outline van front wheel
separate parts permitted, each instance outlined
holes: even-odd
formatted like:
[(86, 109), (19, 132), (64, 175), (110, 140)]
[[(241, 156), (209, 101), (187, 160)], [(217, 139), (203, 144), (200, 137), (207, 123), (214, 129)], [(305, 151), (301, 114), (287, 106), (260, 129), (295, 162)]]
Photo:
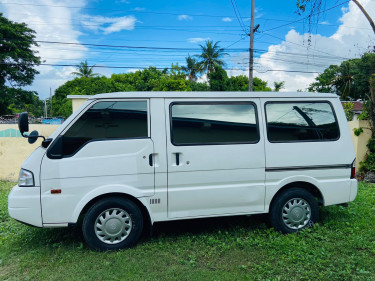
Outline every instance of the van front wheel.
[(116, 250), (133, 246), (138, 240), (142, 232), (143, 224), (142, 214), (136, 204), (129, 200), (120, 198), (105, 198), (92, 206), (85, 215), (82, 226), (82, 229), (85, 240), (89, 246), (96, 250), (102, 251), (111, 250)]
[(273, 203), (270, 209), (270, 220), (272, 225), (275, 229), (284, 233), (292, 233), (313, 225), (318, 220), (319, 210), (317, 202), (310, 192), (300, 188), (291, 188), (279, 194)]

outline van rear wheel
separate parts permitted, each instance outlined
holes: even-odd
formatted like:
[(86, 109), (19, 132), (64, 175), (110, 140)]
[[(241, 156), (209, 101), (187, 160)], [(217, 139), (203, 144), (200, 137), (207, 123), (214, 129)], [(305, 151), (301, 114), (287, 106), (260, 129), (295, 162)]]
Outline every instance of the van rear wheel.
[(318, 221), (319, 213), (319, 208), (316, 200), (311, 193), (301, 188), (290, 188), (279, 194), (273, 203), (270, 209), (270, 220), (272, 225), (275, 229), (284, 233), (292, 233), (311, 226)]
[(142, 232), (143, 226), (143, 218), (141, 212), (135, 203), (129, 200), (121, 198), (106, 198), (96, 203), (89, 209), (84, 218), (82, 226), (82, 229), (85, 240), (90, 247), (96, 250), (102, 251), (111, 250), (116, 250), (133, 246), (138, 240)]

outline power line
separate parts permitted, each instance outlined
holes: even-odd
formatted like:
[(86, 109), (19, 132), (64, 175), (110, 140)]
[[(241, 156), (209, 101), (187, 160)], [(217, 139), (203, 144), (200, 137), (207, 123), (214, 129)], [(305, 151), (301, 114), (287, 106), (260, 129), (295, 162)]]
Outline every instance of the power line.
[(306, 47), (306, 46), (293, 42), (287, 40), (271, 34), (264, 32), (262, 33), (268, 36), (273, 37), (277, 39), (281, 40), (287, 43), (299, 46), (313, 51), (326, 54), (337, 57), (338, 58), (346, 60), (347, 58), (339, 56), (333, 55), (324, 51), (311, 48)]
[(183, 12), (179, 13), (163, 12), (148, 11), (126, 10), (119, 9), (97, 8), (91, 8), (83, 6), (69, 6), (59, 5), (37, 4), (23, 3), (5, 2), (0, 2), (0, 4), (15, 5), (26, 6), (47, 7), (65, 8), (72, 9), (94, 10), (104, 11), (119, 12), (135, 13), (148, 14), (169, 15), (177, 16), (184, 15), (195, 17), (212, 17), (216, 18), (221, 17), (219, 18), (227, 17), (229, 16), (224, 15), (220, 15), (198, 14), (188, 14)]
[[(120, 48), (146, 50), (164, 50), (185, 51), (201, 51), (201, 49), (199, 48), (189, 48), (169, 47), (160, 47), (140, 46), (119, 45), (101, 44), (82, 43), (72, 42), (51, 41), (37, 40), (34, 42), (41, 43), (52, 44), (73, 45), (91, 46), (100, 47)], [(248, 49), (242, 48), (238, 48), (236, 49), (228, 49), (225, 51), (232, 51), (236, 52), (241, 51), (245, 51)]]
[(262, 32), (267, 32), (273, 30), (286, 26), (290, 25), (292, 23), (299, 22), (312, 17), (328, 11), (343, 5), (349, 3), (351, 0), (348, 1), (345, 1), (336, 5), (326, 9), (322, 11), (320, 11), (312, 15), (307, 16), (303, 18), (293, 21), (289, 22), (289, 23), (281, 25), (268, 29)]
[(295, 73), (304, 73), (308, 74), (309, 73), (314, 74), (318, 74), (323, 72), (312, 71), (308, 71), (292, 70), (287, 70), (277, 69), (273, 69), (262, 71), (255, 69), (253, 70), (255, 70), (259, 73), (274, 72), (278, 72)]
[[(301, 21), (304, 19), (292, 20), (294, 21), (283, 19), (271, 18), (257, 17), (257, 20), (272, 21), (277, 21), (289, 23), (289, 24), (293, 23), (304, 24)], [(368, 30), (372, 30), (371, 28), (351, 26), (335, 24), (331, 24), (322, 22), (320, 23), (315, 23), (319, 25), (329, 26), (342, 27), (356, 29)], [(229, 27), (226, 25), (215, 25), (211, 26), (201, 25), (190, 25), (184, 27), (198, 27), (196, 28), (205, 27)], [(41, 25), (72, 25), (70, 21), (69, 22), (63, 23), (55, 23), (51, 22), (47, 23), (41, 23)], [(55, 20), (58, 19), (67, 19), (69, 18), (43, 16), (43, 18), (51, 18)], [(74, 21), (79, 22), (83, 22), (81, 21), (90, 22), (95, 22), (86, 19), (82, 20), (68, 19), (74, 22)], [(12, 12), (12, 14), (26, 15), (30, 15), (27, 13), (22, 13)], [(88, 26), (99, 26), (103, 24), (94, 24), (92, 25), (85, 25)], [(240, 16), (241, 19), (250, 19), (250, 17), (244, 17)], [(177, 26), (164, 26), (166, 27), (179, 27)], [(30, 22), (31, 24), (35, 24), (39, 25), (39, 23), (34, 23)], [(216, 16), (219, 17), (229, 17), (227, 16)], [(0, 1), (0, 4), (9, 4), (7, 3), (1, 3)], [(74, 24), (78, 26), (82, 24)], [(34, 4), (30, 4), (28, 5), (32, 5)]]
[[(160, 70), (169, 69), (173, 69), (170, 67), (165, 67), (145, 66), (114, 66), (94, 65), (88, 65), (88, 67), (97, 68), (102, 68), (123, 69), (147, 69), (151, 67)], [(262, 73), (272, 71), (286, 72), (303, 73), (322, 73), (320, 72), (307, 71), (299, 70), (292, 70), (272, 69), (262, 71), (254, 69), (255, 70)], [(40, 66), (47, 66), (66, 67), (77, 67), (77, 65), (75, 64), (56, 64), (43, 63), (39, 64), (31, 64), (29, 65)], [(222, 69), (229, 70), (238, 70), (238, 68), (224, 68)], [(4, 65), (6, 63), (0, 63), (0, 65)]]
[(242, 20), (239, 10), (238, 11), (238, 15), (237, 12), (238, 7), (237, 5), (235, 1), (236, 0), (230, 0), (236, 17), (238, 21), (241, 28), (246, 35), (249, 35)]

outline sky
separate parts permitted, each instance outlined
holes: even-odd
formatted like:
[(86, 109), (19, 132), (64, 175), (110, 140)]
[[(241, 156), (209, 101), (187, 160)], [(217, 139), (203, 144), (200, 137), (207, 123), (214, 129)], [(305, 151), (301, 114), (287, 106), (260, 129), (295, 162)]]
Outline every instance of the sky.
[[(153, 66), (160, 68), (169, 67), (173, 64), (185, 65), (187, 56), (200, 54), (200, 44), (204, 44), (206, 40), (212, 40), (227, 50), (224, 58), (225, 68), (230, 76), (244, 75), (248, 76), (249, 38), (245, 33), (249, 32), (251, 0), (208, 0), (204, 1), (192, 0), (188, 1), (164, 0), (156, 1), (136, 0), (73, 0), (0, 0), (0, 12), (11, 21), (23, 22), (36, 31), (36, 39), (40, 45), (36, 49), (44, 64), (36, 67), (40, 73), (27, 89), (37, 91), (41, 99), (47, 98), (56, 88), (75, 77), (72, 73), (79, 63), (87, 59), (89, 65), (95, 65), (95, 72), (109, 77), (112, 73), (126, 73)], [(286, 81), (284, 91), (305, 90), (313, 82), (315, 77), (331, 64), (339, 64), (344, 60), (359, 57), (375, 45), (375, 36), (368, 22), (357, 6), (352, 1), (338, 0), (324, 0), (319, 14), (312, 18), (313, 24), (308, 24), (307, 14), (297, 15), (296, 10), (296, 0), (281, 1), (277, 0), (261, 1), (255, 0), (255, 25), (260, 24), (255, 35), (254, 46), (255, 54), (254, 75), (266, 81), (272, 89), (274, 82)], [(375, 0), (359, 0), (371, 17), (375, 20)]]

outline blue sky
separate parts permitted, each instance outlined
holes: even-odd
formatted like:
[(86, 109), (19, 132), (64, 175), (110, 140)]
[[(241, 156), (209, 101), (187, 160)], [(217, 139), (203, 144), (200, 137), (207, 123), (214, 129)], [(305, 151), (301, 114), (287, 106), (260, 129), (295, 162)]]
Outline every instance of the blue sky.
[[(205, 40), (220, 41), (220, 46), (227, 48), (228, 55), (224, 58), (229, 75), (247, 75), (249, 39), (244, 33), (235, 14), (231, 0), (209, 1), (154, 1), (132, 0), (98, 1), (72, 0), (63, 1), (51, 0), (0, 0), (0, 11), (11, 20), (26, 23), (37, 32), (37, 40), (41, 41), (38, 50), (46, 65), (38, 67), (39, 73), (30, 89), (37, 91), (42, 99), (49, 95), (49, 88), (55, 89), (66, 81), (73, 78), (74, 65), (86, 59), (90, 65), (101, 66), (94, 71), (107, 76), (112, 74), (132, 71), (152, 65), (158, 67), (170, 67), (172, 63), (184, 64), (186, 55), (199, 54), (199, 44), (204, 44)], [(322, 12), (310, 29), (307, 20), (302, 20), (306, 15), (299, 16), (296, 12), (296, 1), (262, 1), (256, 0), (255, 23), (260, 25), (255, 37), (255, 75), (267, 81), (272, 88), (274, 81), (286, 81), (286, 90), (305, 89), (313, 80), (316, 75), (331, 64), (339, 64), (342, 60), (359, 56), (368, 49), (368, 45), (374, 45), (374, 36), (368, 23), (353, 2), (330, 0), (323, 1)], [(245, 28), (249, 30), (250, 0), (232, 0), (237, 6)], [(371, 16), (375, 18), (375, 1), (367, 0), (359, 0)], [(164, 49), (135, 49), (126, 47), (181, 48), (176, 50)], [(45, 41), (61, 42), (52, 44)], [(311, 45), (306, 44), (310, 37)], [(67, 66), (54, 66), (58, 64)]]

